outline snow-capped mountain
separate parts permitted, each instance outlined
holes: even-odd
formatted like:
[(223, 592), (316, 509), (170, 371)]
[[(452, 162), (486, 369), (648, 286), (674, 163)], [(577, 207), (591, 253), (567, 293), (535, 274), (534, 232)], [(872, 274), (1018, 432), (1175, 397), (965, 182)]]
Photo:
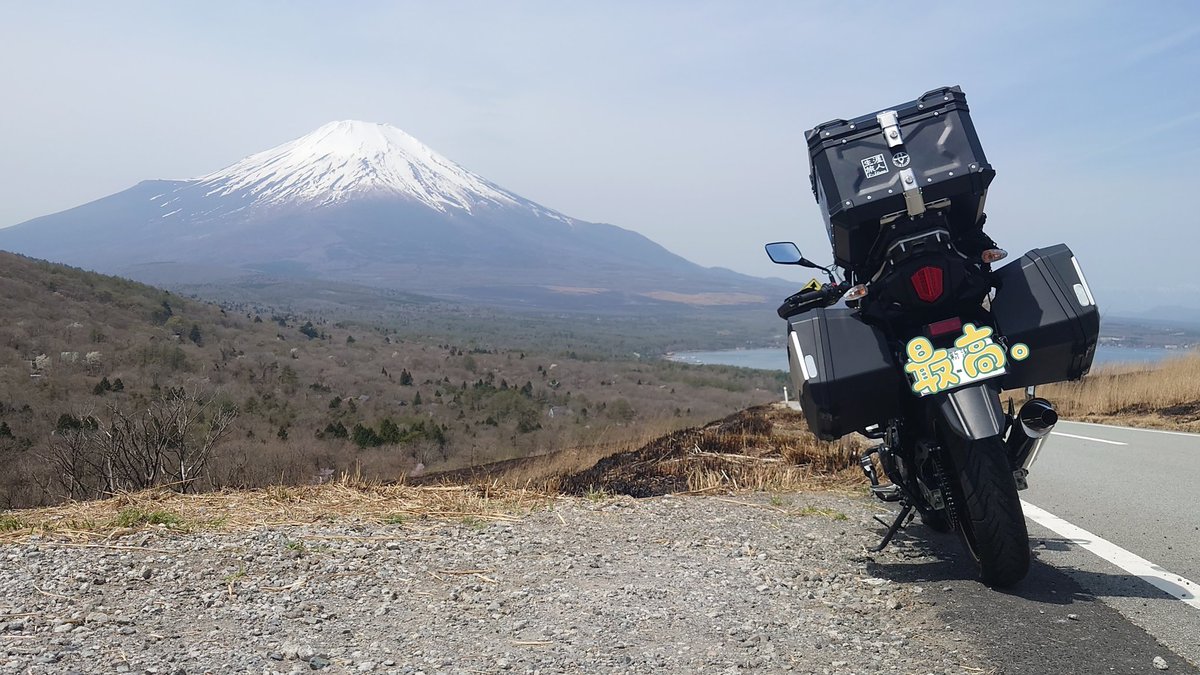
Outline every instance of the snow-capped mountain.
[(387, 124), (344, 121), (329, 123), (304, 136), (247, 157), (223, 169), (190, 180), (152, 180), (91, 203), (0, 230), (0, 249), (167, 285), (237, 279), (255, 275), (319, 278), (449, 296), (506, 295), (528, 297), (532, 288), (543, 294), (593, 295), (614, 292), (626, 297), (686, 302), (693, 298), (739, 303), (773, 300), (777, 289), (764, 280), (694, 265), (638, 234), (613, 226), (576, 220), (506, 190), (442, 156), (403, 131)]
[(405, 132), (391, 125), (348, 120), (331, 122), (302, 137), (245, 158), (231, 166), (197, 178), (178, 182), (172, 189), (151, 197), (162, 211), (161, 218), (179, 220), (210, 220), (238, 213), (249, 216), (269, 210), (305, 210), (365, 199), (403, 199), (442, 213), (461, 212), (469, 214), (478, 209), (518, 208), (570, 224), (571, 219), (513, 194), (445, 158)]
[(442, 213), (455, 208), (469, 213), (479, 206), (523, 206), (542, 213), (569, 220), (505, 190), (452, 162), (395, 126), (357, 121), (340, 121), (327, 124), (307, 135), (269, 150), (252, 155), (228, 167), (195, 180), (197, 189), (205, 190), (205, 196), (229, 197), (244, 194), (252, 195), (255, 205), (290, 205), (323, 206), (363, 196), (397, 196), (417, 201)]

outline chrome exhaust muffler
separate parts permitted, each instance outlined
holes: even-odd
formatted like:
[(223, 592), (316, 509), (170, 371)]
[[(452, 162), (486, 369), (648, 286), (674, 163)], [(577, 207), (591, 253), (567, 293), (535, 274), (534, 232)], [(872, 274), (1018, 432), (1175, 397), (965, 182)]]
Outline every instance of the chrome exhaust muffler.
[(1043, 398), (1033, 398), (1024, 403), (1014, 419), (1007, 441), (1014, 469), (1022, 469), (1027, 472), (1036, 460), (1042, 445), (1058, 420), (1058, 415), (1051, 403)]

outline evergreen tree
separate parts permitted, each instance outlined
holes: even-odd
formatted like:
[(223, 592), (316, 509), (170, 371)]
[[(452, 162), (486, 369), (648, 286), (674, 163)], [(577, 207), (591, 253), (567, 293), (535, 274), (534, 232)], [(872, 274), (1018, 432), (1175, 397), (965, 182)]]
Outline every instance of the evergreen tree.
[(93, 390), (93, 395), (103, 395), (112, 390), (112, 385), (107, 377), (103, 377), (95, 386)]
[(359, 448), (377, 447), (382, 444), (382, 441), (377, 433), (370, 427), (366, 427), (360, 423), (355, 425), (351, 433), (351, 439)]
[(159, 309), (155, 310), (152, 314), (152, 317), (155, 322), (160, 325), (165, 324), (173, 315), (173, 311), (169, 303), (165, 300), (163, 300)]
[(518, 433), (528, 433), (542, 428), (539, 419), (537, 411), (530, 409), (525, 409), (518, 414), (517, 429)]
[(385, 418), (381, 423), (379, 432), (379, 436), (382, 442), (386, 444), (398, 444), (403, 440), (403, 436), (399, 427), (390, 418)]
[(191, 328), (188, 336), (191, 341), (198, 346), (202, 344), (202, 337), (201, 332), (198, 325), (194, 323)]

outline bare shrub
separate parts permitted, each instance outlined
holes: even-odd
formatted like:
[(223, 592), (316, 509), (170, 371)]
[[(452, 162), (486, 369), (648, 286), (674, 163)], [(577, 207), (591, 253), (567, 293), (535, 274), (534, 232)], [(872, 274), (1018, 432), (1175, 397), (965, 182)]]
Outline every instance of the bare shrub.
[(159, 397), (131, 410), (118, 404), (108, 405), (103, 422), (90, 415), (63, 415), (47, 446), (44, 457), (55, 469), (57, 481), (68, 497), (75, 499), (98, 497), (166, 485), (183, 492), (193, 489), (195, 481), (202, 477), (217, 448), (227, 435), (237, 415), (237, 408), (217, 404), (211, 396), (172, 387)]

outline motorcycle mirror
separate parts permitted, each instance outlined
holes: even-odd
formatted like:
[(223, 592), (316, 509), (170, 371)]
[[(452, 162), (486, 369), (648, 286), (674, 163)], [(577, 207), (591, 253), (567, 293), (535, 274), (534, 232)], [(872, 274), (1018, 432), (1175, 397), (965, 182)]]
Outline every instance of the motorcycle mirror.
[(770, 259), (777, 264), (794, 265), (798, 265), (806, 267), (818, 268), (820, 267), (804, 258), (796, 245), (792, 242), (775, 242), (766, 244), (765, 249)]

